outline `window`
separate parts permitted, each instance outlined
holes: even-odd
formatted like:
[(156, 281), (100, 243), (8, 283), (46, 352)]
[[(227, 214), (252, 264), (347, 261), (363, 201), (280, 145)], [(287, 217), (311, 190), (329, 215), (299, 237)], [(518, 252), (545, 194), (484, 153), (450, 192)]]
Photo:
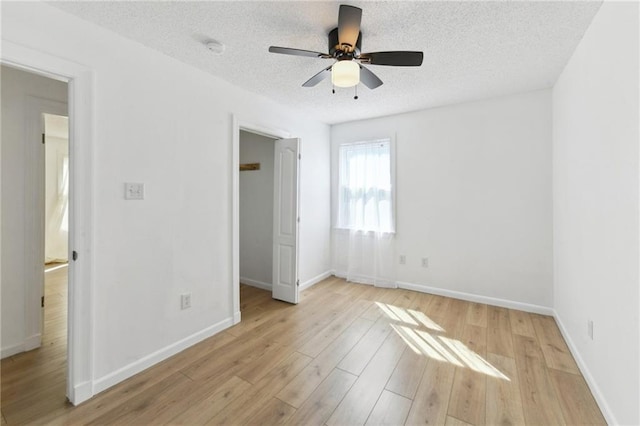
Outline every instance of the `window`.
[(392, 152), (390, 139), (384, 139), (371, 141), (343, 144), (339, 146), (338, 207), (337, 228), (361, 231), (394, 232), (394, 217), (392, 173)]

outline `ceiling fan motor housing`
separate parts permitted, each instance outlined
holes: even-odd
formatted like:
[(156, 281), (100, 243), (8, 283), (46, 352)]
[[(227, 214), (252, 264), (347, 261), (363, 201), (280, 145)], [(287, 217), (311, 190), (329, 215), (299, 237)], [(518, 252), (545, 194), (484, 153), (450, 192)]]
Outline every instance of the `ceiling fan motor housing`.
[(343, 46), (340, 45), (338, 37), (338, 28), (334, 28), (328, 35), (328, 42), (329, 54), (334, 57), (338, 60), (350, 60), (360, 55), (361, 51), (362, 37), (362, 32), (359, 32), (357, 41), (355, 47), (347, 45)]

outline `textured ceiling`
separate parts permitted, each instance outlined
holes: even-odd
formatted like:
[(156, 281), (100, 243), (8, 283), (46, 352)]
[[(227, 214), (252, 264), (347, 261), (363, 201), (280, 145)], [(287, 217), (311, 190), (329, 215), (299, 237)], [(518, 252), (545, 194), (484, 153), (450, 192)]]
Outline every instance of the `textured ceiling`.
[[(53, 5), (217, 76), (231, 83), (284, 104), (288, 104), (327, 123), (336, 123), (409, 111), (548, 87), (553, 85), (601, 4), (597, 2), (483, 2), (360, 1), (345, 3), (363, 8), (362, 28), (364, 52), (394, 50), (423, 50), (425, 60), (420, 68), (369, 66), (385, 83), (373, 91), (359, 85), (359, 100), (353, 100), (353, 89), (338, 89), (332, 95), (330, 79), (312, 88), (304, 88), (300, 85), (329, 64), (332, 60), (273, 54), (266, 51), (272, 45), (327, 52), (327, 32), (337, 26), (339, 2), (256, 2), (234, 1), (199, 2), (166, 1), (162, 2), (92, 2), (54, 2)], [(217, 57), (205, 47), (203, 41), (216, 39), (226, 46), (225, 53)]]

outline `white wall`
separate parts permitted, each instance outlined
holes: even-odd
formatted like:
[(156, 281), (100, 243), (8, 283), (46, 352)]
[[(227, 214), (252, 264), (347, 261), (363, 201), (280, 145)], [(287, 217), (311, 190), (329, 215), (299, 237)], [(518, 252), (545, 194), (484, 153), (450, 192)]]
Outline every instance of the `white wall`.
[[(611, 424), (640, 425), (640, 351), (638, 222), (640, 215), (638, 201), (639, 154), (638, 103), (638, 3), (605, 1), (553, 89), (554, 257), (554, 305), (559, 319), (599, 402)], [(594, 320), (594, 340), (587, 338), (587, 319)]]
[[(3, 66), (1, 70), (2, 103), (2, 154), (1, 175), (2, 189), (1, 197), (2, 220), (1, 226), (2, 270), (1, 274), (2, 312), (1, 346), (3, 356), (22, 351), (22, 345), (31, 335), (34, 330), (27, 330), (25, 322), (25, 268), (25, 220), (25, 172), (36, 167), (27, 163), (27, 123), (26, 116), (30, 96), (67, 103), (67, 83), (41, 77), (11, 68)], [(40, 140), (30, 141), (39, 145)]]
[(264, 288), (271, 288), (272, 282), (273, 220), (274, 162), (275, 139), (270, 138), (241, 130), (240, 135), (239, 159), (241, 164), (246, 163), (260, 163), (260, 170), (250, 171), (241, 171), (239, 175), (239, 229), (240, 279), (242, 283), (258, 286)]
[[(308, 280), (329, 270), (329, 136), (329, 127), (299, 114), (293, 107), (284, 106), (237, 88), (201, 71), (42, 3), (2, 3), (2, 38), (82, 65), (94, 71), (95, 121), (95, 140), (93, 181), (94, 226), (93, 245), (94, 309), (93, 376), (96, 383), (112, 383), (132, 372), (145, 356), (157, 357), (182, 339), (232, 318), (231, 199), (232, 117), (235, 113), (242, 121), (285, 130), (302, 139), (305, 151), (314, 157), (301, 169), (301, 216), (311, 219), (300, 227), (300, 280)], [(124, 201), (124, 182), (145, 182), (145, 201)], [(180, 311), (180, 295), (183, 291), (192, 293), (192, 309)]]
[[(406, 265), (397, 265), (397, 277), (401, 284), (423, 289), (428, 287), (551, 308), (552, 298), (551, 119), (550, 91), (545, 90), (483, 101), (463, 104), (332, 126), (333, 165), (337, 164), (337, 143), (396, 136), (397, 224), (396, 253), (406, 255)], [(429, 257), (429, 268), (421, 267), (421, 257)]]

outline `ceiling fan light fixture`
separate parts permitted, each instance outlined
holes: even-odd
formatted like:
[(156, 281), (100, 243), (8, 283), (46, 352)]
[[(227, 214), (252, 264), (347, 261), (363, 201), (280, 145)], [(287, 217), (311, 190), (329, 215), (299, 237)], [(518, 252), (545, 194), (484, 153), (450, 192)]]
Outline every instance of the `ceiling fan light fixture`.
[(360, 81), (360, 68), (357, 62), (350, 60), (342, 60), (334, 64), (331, 69), (331, 78), (333, 86), (342, 87), (352, 87), (357, 85)]

